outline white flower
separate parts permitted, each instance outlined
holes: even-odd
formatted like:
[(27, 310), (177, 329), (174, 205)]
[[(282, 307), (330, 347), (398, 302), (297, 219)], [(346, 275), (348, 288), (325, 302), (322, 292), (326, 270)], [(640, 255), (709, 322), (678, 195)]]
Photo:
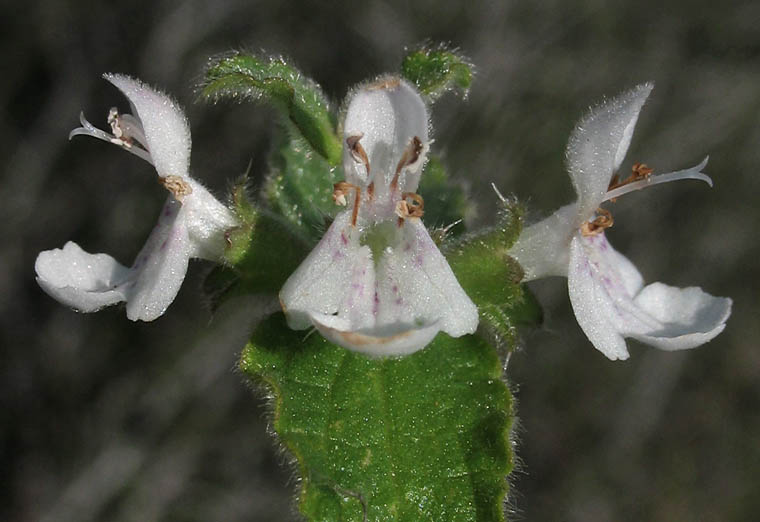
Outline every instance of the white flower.
[(115, 108), (110, 111), (108, 119), (113, 135), (96, 128), (80, 114), (81, 127), (72, 131), (69, 136), (88, 135), (113, 143), (151, 163), (156, 169), (159, 181), (170, 193), (154, 229), (130, 269), (105, 254), (89, 254), (70, 241), (63, 248), (43, 252), (38, 255), (35, 265), (38, 284), (50, 295), (59, 301), (81, 312), (91, 312), (126, 300), (127, 316), (133, 320), (151, 321), (162, 315), (174, 299), (185, 276), (190, 258), (200, 258), (218, 261), (225, 251), (224, 232), (237, 224), (231, 211), (216, 199), (201, 185), (189, 176), (191, 141), (189, 127), (182, 111), (170, 97), (126, 76), (107, 74), (103, 77), (121, 90), (131, 102), (132, 114), (119, 114)]
[(428, 146), (428, 118), (425, 105), (418, 93), (405, 82), (395, 78), (387, 78), (356, 92), (350, 100), (343, 126), (345, 143), (343, 162), (346, 181), (335, 185), (335, 202), (350, 207), (338, 215), (320, 242), (286, 283), (279, 295), (291, 328), (304, 329), (315, 326), (325, 338), (348, 349), (373, 355), (400, 355), (414, 352), (424, 347), (441, 331), (455, 337), (475, 332), (478, 322), (477, 308), (463, 290), (420, 219), (423, 212), (423, 199), (414, 192), (418, 185)]
[(709, 341), (722, 331), (731, 311), (732, 299), (713, 297), (697, 287), (677, 288), (658, 283), (643, 286), (642, 277), (630, 261), (611, 247), (604, 234), (604, 229), (612, 225), (612, 216), (598, 206), (628, 192), (660, 183), (684, 179), (699, 179), (712, 185), (711, 179), (701, 172), (708, 159), (693, 168), (656, 176), (645, 165), (635, 164), (631, 175), (624, 180), (614, 177), (628, 149), (639, 113), (652, 88), (647, 82), (595, 108), (579, 122), (572, 134), (567, 149), (568, 169), (578, 197), (576, 202), (561, 208), (546, 219), (526, 228), (510, 251), (525, 270), (525, 281), (553, 275), (567, 276), (570, 300), (579, 324), (593, 345), (612, 360), (629, 358), (624, 337), (630, 337), (664, 350), (675, 350), (693, 348)]

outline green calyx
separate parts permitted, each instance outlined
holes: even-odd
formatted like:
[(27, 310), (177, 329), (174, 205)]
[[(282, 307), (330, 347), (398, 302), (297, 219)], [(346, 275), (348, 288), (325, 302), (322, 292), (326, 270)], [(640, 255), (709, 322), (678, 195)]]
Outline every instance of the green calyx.
[(472, 66), (463, 56), (452, 50), (442, 47), (437, 49), (423, 48), (409, 53), (402, 62), (402, 73), (405, 78), (414, 84), (421, 93), (433, 101), (448, 91), (457, 90), (466, 95), (471, 85), (473, 77)]

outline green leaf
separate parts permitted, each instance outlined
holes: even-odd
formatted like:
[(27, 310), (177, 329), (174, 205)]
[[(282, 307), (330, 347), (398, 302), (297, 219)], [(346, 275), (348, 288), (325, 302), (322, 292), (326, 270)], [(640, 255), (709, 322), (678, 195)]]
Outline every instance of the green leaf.
[(332, 198), (334, 184), (342, 179), (342, 171), (329, 165), (323, 157), (313, 153), (310, 147), (301, 139), (280, 135), (278, 142), (273, 150), (270, 162), (272, 169), (264, 189), (266, 198), (274, 211), (280, 214), (299, 229), (307, 237), (316, 242), (323, 234), (327, 226), (338, 209)]
[(206, 71), (201, 94), (208, 99), (218, 100), (223, 98), (263, 100), (271, 103), (279, 110), (315, 151), (321, 155), (332, 165), (339, 164), (343, 147), (335, 132), (335, 120), (327, 101), (318, 85), (312, 81), (302, 76), (300, 72), (281, 58), (264, 58), (248, 54), (236, 53), (212, 60)]
[(502, 364), (493, 349), (475, 335), (453, 339), (441, 333), (426, 349), (404, 358), (373, 359), (330, 344), (320, 336), (287, 329), (283, 315), (278, 313), (259, 325), (241, 356), (241, 369), (255, 381), (265, 383), (274, 396), (273, 426), (280, 440), (296, 460), (301, 478), (299, 509), (310, 521), (503, 521), (503, 504), (507, 490), (506, 476), (513, 466), (509, 433), (513, 417), (511, 396), (502, 378)]
[(417, 89), (431, 100), (435, 100), (449, 90), (456, 89), (466, 95), (472, 82), (473, 74), (471, 64), (461, 55), (444, 47), (435, 49), (425, 48), (414, 51), (406, 56), (402, 62), (402, 74), (404, 78), (416, 85)]

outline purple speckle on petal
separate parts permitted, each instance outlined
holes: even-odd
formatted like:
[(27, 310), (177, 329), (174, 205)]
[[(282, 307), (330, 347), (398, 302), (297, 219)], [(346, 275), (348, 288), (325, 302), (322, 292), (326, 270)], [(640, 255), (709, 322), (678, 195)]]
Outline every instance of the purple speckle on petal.
[(379, 309), (379, 297), (377, 292), (376, 290), (374, 294), (373, 309), (373, 315), (377, 316)]
[(403, 251), (407, 252), (411, 250), (411, 244), (407, 242), (408, 243), (405, 243)]
[(348, 245), (348, 239), (345, 234), (345, 232), (341, 232), (341, 240), (344, 245)]
[(393, 285), (392, 287), (392, 291), (395, 293), (398, 293), (398, 287), (397, 285)]
[(416, 255), (414, 261), (416, 266), (418, 267), (422, 267), (423, 265), (423, 256), (421, 255)]

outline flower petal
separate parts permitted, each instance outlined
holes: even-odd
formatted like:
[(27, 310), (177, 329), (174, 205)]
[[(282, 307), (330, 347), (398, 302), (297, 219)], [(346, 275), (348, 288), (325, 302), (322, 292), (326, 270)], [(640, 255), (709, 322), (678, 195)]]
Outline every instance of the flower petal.
[(446, 260), (432, 240), (420, 219), (406, 219), (402, 228), (402, 242), (390, 252), (388, 248), (377, 265), (378, 309), (377, 324), (412, 323), (416, 325), (438, 324), (438, 329), (454, 337), (474, 333), (479, 321), (477, 308), (461, 287)]
[(172, 175), (188, 177), (190, 159), (191, 139), (189, 126), (183, 112), (176, 102), (167, 95), (155, 90), (138, 80), (119, 74), (105, 74), (104, 78), (122, 91), (129, 100), (142, 124), (149, 152), (158, 173), (162, 178)]
[(406, 355), (416, 352), (431, 342), (439, 330), (439, 325), (435, 323), (423, 326), (417, 326), (401, 323), (390, 325), (380, 329), (376, 328), (369, 329), (351, 330), (348, 324), (335, 316), (326, 316), (312, 315), (312, 320), (314, 325), (323, 337), (338, 345), (351, 350), (373, 356), (395, 356)]
[(57, 249), (41, 252), (36, 259), (35, 268), (38, 283), (45, 292), (58, 301), (80, 312), (93, 312), (110, 305), (126, 300), (124, 289), (121, 284), (128, 275), (129, 269), (123, 266), (110, 256), (103, 254), (89, 254), (73, 242), (67, 242), (62, 249)]
[(516, 259), (524, 271), (524, 282), (544, 277), (555, 276), (568, 276), (568, 256), (570, 240), (577, 230), (575, 223), (577, 213), (577, 204), (573, 203), (562, 207), (550, 216), (522, 230), (517, 241), (509, 250), (509, 255)]
[(339, 314), (352, 325), (353, 330), (374, 323), (374, 316), (372, 312), (375, 281), (375, 274), (370, 249), (366, 246), (359, 246), (358, 240), (354, 235), (360, 232), (350, 224), (351, 212), (345, 211), (338, 214), (323, 238), (286, 282), (280, 293), (280, 300), (287, 317), (289, 326), (294, 329), (304, 329), (312, 326), (311, 315), (316, 314), (330, 315)]
[(183, 217), (189, 238), (193, 246), (192, 256), (216, 262), (221, 262), (226, 246), (225, 232), (238, 225), (238, 220), (230, 209), (214, 197), (203, 185), (192, 179), (188, 179), (187, 183), (192, 192), (183, 198)]
[(136, 258), (131, 270), (130, 278), (132, 282), (128, 289), (127, 315), (130, 320), (151, 321), (162, 315), (175, 298), (186, 275), (190, 257), (194, 257), (197, 250), (196, 245), (189, 240), (186, 219), (186, 208), (171, 195), (165, 204), (158, 221), (145, 244)]
[(654, 85), (650, 83), (645, 83), (595, 107), (577, 124), (571, 135), (566, 152), (569, 172), (578, 197), (578, 227), (584, 221), (588, 220), (604, 199), (612, 176), (618, 169), (629, 147), (639, 113)]
[(620, 333), (621, 325), (630, 314), (629, 299), (625, 287), (615, 273), (611, 273), (610, 267), (602, 264), (587, 252), (579, 235), (571, 240), (568, 279), (568, 291), (573, 310), (579, 325), (596, 349), (612, 360), (626, 360), (629, 356), (624, 339)]
[(360, 231), (350, 224), (350, 211), (339, 214), (322, 240), (285, 284), (279, 296), (291, 328), (303, 329), (313, 325), (328, 339), (348, 349), (379, 356), (411, 353), (425, 347), (441, 330), (455, 337), (474, 332), (478, 323), (478, 310), (461, 288), (445, 259), (433, 242), (420, 219), (407, 219), (401, 230), (393, 229), (401, 235), (399, 243), (374, 252), (380, 258), (373, 261), (373, 251), (366, 245), (360, 245), (356, 235)]
[(656, 282), (643, 288), (641, 275), (630, 261), (611, 247), (602, 233), (596, 236), (585, 237), (578, 235), (571, 242), (568, 284), (571, 303), (580, 326), (594, 346), (611, 359), (626, 359), (628, 354), (623, 337), (631, 337), (660, 349), (673, 350), (693, 348), (711, 340), (721, 332), (730, 313), (732, 303), (730, 299), (713, 297), (696, 287), (676, 288)]
[(645, 310), (662, 323), (663, 327), (656, 331), (640, 332), (629, 332), (627, 335), (645, 343), (664, 350), (677, 350), (693, 348), (709, 341), (721, 333), (731, 312), (732, 302), (730, 298), (714, 297), (697, 287), (677, 288), (657, 282), (646, 286), (636, 297), (634, 301), (636, 305)]
[[(374, 180), (376, 192), (386, 190), (396, 172), (396, 168), (412, 138), (417, 137), (424, 144), (428, 144), (428, 114), (423, 100), (414, 88), (406, 82), (397, 78), (392, 77), (383, 79), (359, 90), (350, 99), (343, 127), (344, 139), (353, 136), (362, 135), (360, 143), (366, 152), (369, 159), (371, 180), (367, 180), (365, 168), (356, 162), (349, 147), (344, 147), (343, 163), (347, 182), (364, 187)], [(418, 186), (421, 168), (417, 168), (401, 174), (399, 185), (401, 191), (414, 192)]]

